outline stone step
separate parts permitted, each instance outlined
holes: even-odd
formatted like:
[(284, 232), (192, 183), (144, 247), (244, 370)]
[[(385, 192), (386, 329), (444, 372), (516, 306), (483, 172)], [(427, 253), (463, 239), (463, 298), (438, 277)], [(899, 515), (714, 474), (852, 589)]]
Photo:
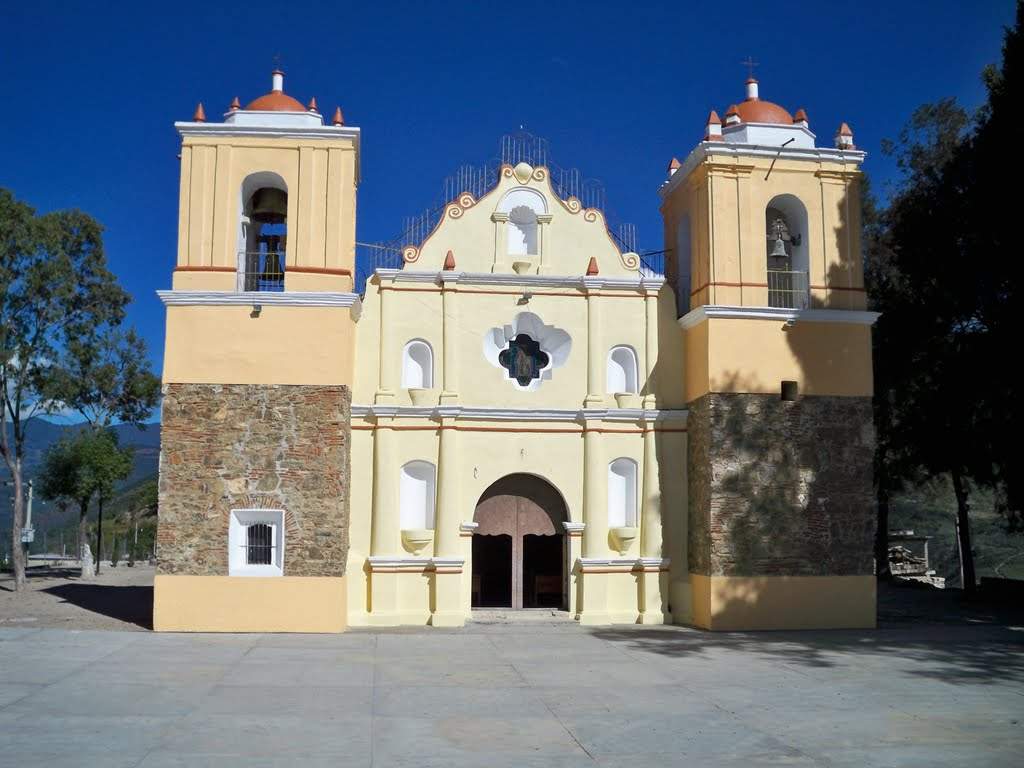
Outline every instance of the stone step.
[(473, 609), (470, 614), (469, 621), (476, 624), (517, 624), (526, 623), (530, 624), (543, 623), (573, 623), (576, 619), (567, 611), (548, 608), (532, 608), (530, 609)]

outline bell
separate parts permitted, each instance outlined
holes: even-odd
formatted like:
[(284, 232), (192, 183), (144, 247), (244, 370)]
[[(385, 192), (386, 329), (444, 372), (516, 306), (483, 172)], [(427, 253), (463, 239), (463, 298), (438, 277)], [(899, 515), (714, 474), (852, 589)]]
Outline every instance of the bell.
[(788, 257), (782, 237), (779, 235), (774, 242), (773, 248), (769, 255), (772, 259), (785, 259)]
[(285, 222), (287, 214), (287, 192), (274, 188), (261, 188), (253, 195), (251, 217), (253, 221), (265, 224), (280, 224)]

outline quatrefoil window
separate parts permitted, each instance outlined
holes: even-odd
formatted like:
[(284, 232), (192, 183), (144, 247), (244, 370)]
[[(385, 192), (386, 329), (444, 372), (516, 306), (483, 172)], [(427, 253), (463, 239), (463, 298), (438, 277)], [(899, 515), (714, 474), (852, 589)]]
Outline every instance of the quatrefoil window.
[(498, 359), (499, 363), (508, 373), (509, 378), (516, 380), (520, 386), (526, 387), (534, 380), (540, 378), (542, 372), (548, 365), (550, 361), (550, 356), (541, 350), (540, 344), (525, 333), (520, 333), (510, 340), (506, 349), (500, 352)]

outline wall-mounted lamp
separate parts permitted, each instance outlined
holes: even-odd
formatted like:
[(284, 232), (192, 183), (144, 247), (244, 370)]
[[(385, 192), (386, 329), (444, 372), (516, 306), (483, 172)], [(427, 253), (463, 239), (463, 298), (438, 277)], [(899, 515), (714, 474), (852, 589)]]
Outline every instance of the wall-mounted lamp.
[(250, 316), (252, 318), (259, 318), (262, 310), (262, 305), (258, 304), (254, 304), (251, 311)]
[(517, 305), (521, 305), (520, 306), (528, 304), (531, 298), (532, 298), (532, 294), (528, 291), (524, 291), (522, 295), (517, 301)]

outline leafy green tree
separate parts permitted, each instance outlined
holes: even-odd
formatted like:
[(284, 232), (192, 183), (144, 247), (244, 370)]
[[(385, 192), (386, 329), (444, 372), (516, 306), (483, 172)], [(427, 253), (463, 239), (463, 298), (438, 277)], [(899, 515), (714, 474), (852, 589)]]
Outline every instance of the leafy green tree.
[(12, 547), (16, 591), (25, 588), (25, 560), (19, 536), (25, 520), (23, 468), (26, 424), (34, 416), (53, 411), (61, 406), (48, 394), (48, 371), (73, 339), (89, 335), (95, 329), (120, 325), (129, 298), (107, 268), (99, 223), (79, 210), (59, 211), (37, 216), (29, 206), (16, 200), (8, 190), (0, 189), (0, 454), (13, 480), (14, 496)]
[(895, 156), (902, 175), (885, 212), (865, 229), (866, 273), (874, 307), (883, 313), (875, 329), (876, 417), (878, 436), (879, 559), (885, 557), (884, 535), (888, 495), (901, 482), (945, 473), (950, 476), (957, 502), (957, 525), (965, 591), (976, 588), (970, 527), (971, 489), (987, 485), (998, 489), (1011, 519), (1024, 498), (1017, 441), (1022, 425), (1014, 367), (999, 362), (1021, 339), (1020, 294), (1022, 267), (1015, 255), (1015, 200), (1007, 193), (1005, 179), (1017, 179), (1023, 162), (1010, 151), (1019, 132), (1014, 109), (1020, 98), (1020, 44), (1024, 5), (1018, 3), (1016, 28), (1007, 31), (1002, 69), (986, 71), (989, 102), (973, 117), (950, 99), (919, 107), (897, 141), (884, 148)]
[[(69, 501), (78, 505), (79, 511), (78, 534), (78, 551), (83, 556), (87, 540), (87, 514), (94, 499), (99, 502), (99, 521), (96, 552), (96, 563), (101, 558), (102, 504), (112, 494), (115, 484), (129, 475), (132, 465), (132, 452), (130, 448), (120, 448), (116, 432), (86, 427), (50, 447), (44, 455), (39, 486), (40, 494), (44, 499), (60, 502)], [(88, 578), (92, 576), (83, 557), (81, 577)]]

